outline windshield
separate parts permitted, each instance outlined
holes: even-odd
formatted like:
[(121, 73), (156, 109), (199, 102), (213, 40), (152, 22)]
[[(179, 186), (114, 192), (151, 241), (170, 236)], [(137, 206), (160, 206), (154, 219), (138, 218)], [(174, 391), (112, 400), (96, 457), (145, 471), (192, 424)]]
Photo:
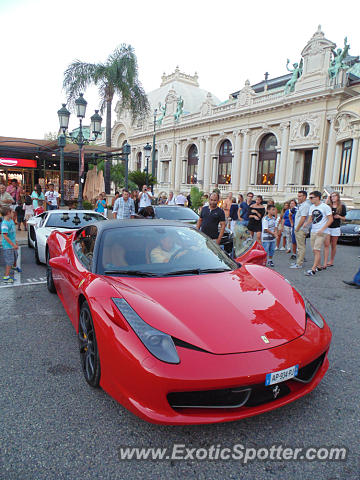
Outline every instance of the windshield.
[(232, 270), (238, 267), (237, 263), (230, 259), (218, 245), (208, 237), (193, 228), (185, 226), (147, 226), (127, 227), (105, 230), (102, 235), (97, 264), (97, 274), (121, 275), (125, 274), (144, 276), (151, 274), (158, 276), (185, 274), (199, 274), (205, 271), (223, 271)]
[(236, 221), (233, 232), (233, 243), (235, 259), (242, 255), (245, 251), (249, 249), (254, 242), (255, 241), (247, 227), (243, 225)]
[(106, 220), (105, 217), (97, 213), (96, 213), (70, 211), (68, 212), (51, 213), (48, 218), (46, 225), (46, 227), (51, 227), (71, 229), (77, 229), (85, 226), (89, 224), (97, 221)]
[(345, 220), (346, 218), (346, 221), (360, 220), (360, 209), (355, 209), (353, 210), (349, 210), (346, 215)]
[(155, 207), (156, 218), (160, 219), (171, 220), (186, 220), (197, 221), (199, 217), (194, 211), (189, 208), (184, 207), (180, 206), (160, 207)]

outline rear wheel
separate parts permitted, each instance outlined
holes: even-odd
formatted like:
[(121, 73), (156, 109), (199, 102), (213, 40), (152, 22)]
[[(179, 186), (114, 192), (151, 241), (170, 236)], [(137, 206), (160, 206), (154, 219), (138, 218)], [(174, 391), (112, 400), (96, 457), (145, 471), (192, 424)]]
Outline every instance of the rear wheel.
[(33, 248), (33, 247), (30, 241), (30, 234), (28, 230), (27, 243), (28, 241), (28, 246), (29, 248)]
[(41, 263), (39, 257), (37, 245), (37, 243), (35, 243), (34, 251), (35, 259), (36, 264), (40, 265)]
[(79, 331), (78, 336), (81, 362), (83, 373), (88, 384), (94, 387), (98, 387), (100, 380), (100, 362), (94, 326), (90, 309), (86, 300), (81, 307), (79, 318)]
[(46, 264), (47, 264), (46, 276), (47, 284), (47, 288), (50, 293), (56, 293), (56, 289), (55, 285), (53, 281), (52, 270), (49, 264), (50, 256), (48, 250), (47, 252), (47, 257), (46, 255), (47, 260)]

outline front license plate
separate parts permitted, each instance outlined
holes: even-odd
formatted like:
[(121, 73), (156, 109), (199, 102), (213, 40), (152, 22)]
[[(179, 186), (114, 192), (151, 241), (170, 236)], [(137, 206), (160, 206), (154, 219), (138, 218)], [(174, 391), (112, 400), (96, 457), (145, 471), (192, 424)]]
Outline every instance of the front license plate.
[(279, 371), (267, 374), (265, 384), (266, 386), (282, 382), (294, 377), (298, 374), (298, 365), (296, 365), (280, 371)]

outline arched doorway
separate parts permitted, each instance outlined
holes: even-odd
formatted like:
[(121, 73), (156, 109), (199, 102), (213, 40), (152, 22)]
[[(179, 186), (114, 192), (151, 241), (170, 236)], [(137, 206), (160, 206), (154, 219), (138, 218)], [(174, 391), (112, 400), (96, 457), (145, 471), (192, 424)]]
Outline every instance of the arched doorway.
[(218, 184), (230, 184), (231, 182), (232, 158), (233, 157), (232, 152), (232, 145), (229, 140), (225, 140), (221, 145), (219, 151), (218, 179)]
[(274, 185), (275, 181), (276, 162), (277, 154), (276, 145), (277, 147), (277, 141), (275, 135), (271, 134), (267, 134), (261, 141), (259, 148), (259, 159), (258, 163), (257, 184), (260, 185)]
[(198, 157), (198, 151), (197, 146), (193, 144), (189, 149), (188, 155), (187, 170), (187, 184), (196, 184), (197, 182)]

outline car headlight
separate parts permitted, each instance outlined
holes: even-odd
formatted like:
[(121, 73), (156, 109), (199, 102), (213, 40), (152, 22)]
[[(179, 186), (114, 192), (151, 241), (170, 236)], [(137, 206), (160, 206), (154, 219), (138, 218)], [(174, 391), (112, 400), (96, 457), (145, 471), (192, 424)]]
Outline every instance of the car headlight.
[(356, 225), (355, 227), (354, 225), (354, 231), (355, 233), (359, 233), (360, 231), (360, 225)]
[(117, 298), (112, 298), (113, 301), (118, 309), (130, 325), (143, 344), (150, 352), (153, 355), (160, 360), (167, 363), (176, 364), (181, 363), (175, 346), (171, 336), (154, 328), (145, 322), (132, 308), (126, 301), (125, 299)]
[(306, 314), (319, 328), (323, 328), (324, 326), (324, 322), (321, 316), (317, 310), (313, 306), (305, 297), (303, 297), (304, 301)]

